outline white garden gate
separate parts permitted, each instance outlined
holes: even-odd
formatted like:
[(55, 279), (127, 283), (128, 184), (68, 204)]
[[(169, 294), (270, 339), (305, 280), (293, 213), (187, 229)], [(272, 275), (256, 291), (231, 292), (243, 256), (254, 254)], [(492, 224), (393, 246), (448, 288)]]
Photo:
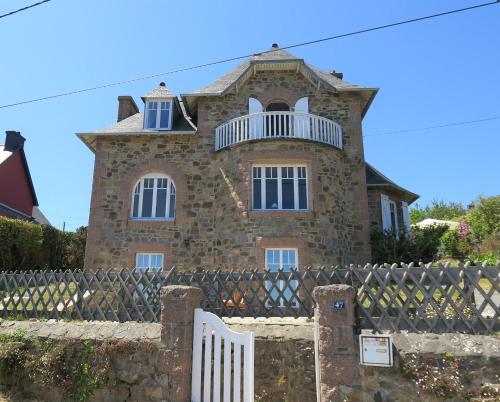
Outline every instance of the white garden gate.
[(193, 348), (192, 402), (254, 402), (254, 336), (252, 332), (238, 333), (230, 330), (219, 317), (202, 309), (195, 309)]

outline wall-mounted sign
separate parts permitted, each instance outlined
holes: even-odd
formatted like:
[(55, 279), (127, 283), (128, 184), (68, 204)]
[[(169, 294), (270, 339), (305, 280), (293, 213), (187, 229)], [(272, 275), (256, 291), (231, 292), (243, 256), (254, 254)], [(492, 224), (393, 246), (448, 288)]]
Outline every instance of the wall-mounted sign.
[(336, 300), (332, 303), (332, 307), (336, 310), (342, 310), (346, 308), (346, 301), (344, 300)]
[(393, 364), (392, 337), (388, 335), (361, 334), (359, 337), (360, 349), (360, 356), (361, 364), (366, 365), (387, 367), (391, 367)]

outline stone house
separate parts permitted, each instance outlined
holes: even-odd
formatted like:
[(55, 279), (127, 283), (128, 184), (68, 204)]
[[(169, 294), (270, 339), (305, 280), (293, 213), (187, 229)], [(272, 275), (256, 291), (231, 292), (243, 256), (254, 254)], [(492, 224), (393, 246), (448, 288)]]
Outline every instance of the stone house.
[(409, 226), (408, 205), (419, 197), (399, 186), (365, 162), (362, 135), (362, 121), (378, 89), (348, 83), (339, 72), (326, 73), (274, 45), (269, 51), (255, 55), (206, 87), (177, 97), (163, 83), (142, 98), (145, 105), (142, 113), (131, 96), (119, 96), (118, 122), (109, 128), (77, 134), (95, 155), (95, 161), (85, 264), (87, 270), (102, 267), (157, 268), (175, 266), (183, 268), (218, 267), (243, 269), (255, 267), (268, 269), (369, 262), (370, 258), (370, 229), (398, 230)]

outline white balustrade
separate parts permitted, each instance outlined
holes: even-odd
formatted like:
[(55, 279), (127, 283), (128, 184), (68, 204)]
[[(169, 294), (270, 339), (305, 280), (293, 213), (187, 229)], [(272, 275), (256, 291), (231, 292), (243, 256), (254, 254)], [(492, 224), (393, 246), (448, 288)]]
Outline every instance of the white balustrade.
[(266, 112), (254, 113), (233, 119), (220, 125), (216, 129), (215, 149), (219, 150), (240, 143), (249, 141), (281, 138), (302, 139), (325, 143), (333, 146), (342, 149), (342, 127), (335, 122), (326, 118), (302, 112), (293, 112), (280, 111), (276, 112)]

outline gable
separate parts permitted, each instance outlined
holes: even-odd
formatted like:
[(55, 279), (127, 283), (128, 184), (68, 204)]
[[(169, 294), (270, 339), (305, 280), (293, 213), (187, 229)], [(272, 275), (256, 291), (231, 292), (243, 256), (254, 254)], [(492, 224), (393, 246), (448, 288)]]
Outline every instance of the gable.
[(0, 164), (0, 203), (16, 210), (30, 216), (32, 215), (33, 206), (38, 204), (33, 190), (30, 175), (28, 170), (23, 151), (21, 150), (14, 153)]
[(378, 90), (377, 88), (369, 88), (347, 82), (335, 75), (327, 73), (304, 62), (305, 61), (280, 48), (275, 44), (272, 49), (254, 55), (250, 58), (210, 84), (204, 87), (182, 96), (188, 111), (194, 115), (197, 115), (197, 99), (201, 96), (219, 96), (224, 95), (234, 90), (238, 92), (240, 87), (249, 79), (260, 71), (294, 71), (299, 73), (319, 89), (322, 87), (333, 93), (346, 92), (359, 92), (363, 101), (362, 112), (362, 116), (364, 116)]

